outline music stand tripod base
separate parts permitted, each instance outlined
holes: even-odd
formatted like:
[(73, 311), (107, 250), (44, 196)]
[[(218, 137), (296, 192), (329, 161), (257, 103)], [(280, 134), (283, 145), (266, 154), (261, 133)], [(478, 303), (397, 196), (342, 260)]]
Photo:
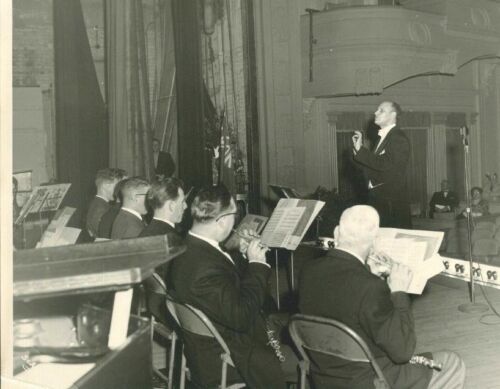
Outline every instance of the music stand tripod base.
[(483, 313), (489, 310), (489, 308), (486, 304), (471, 302), (467, 303), (465, 303), (458, 306), (458, 310), (465, 313)]

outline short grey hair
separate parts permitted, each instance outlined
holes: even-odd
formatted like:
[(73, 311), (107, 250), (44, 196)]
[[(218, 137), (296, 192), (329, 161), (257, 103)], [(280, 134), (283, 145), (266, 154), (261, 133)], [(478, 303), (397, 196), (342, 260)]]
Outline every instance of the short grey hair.
[(342, 213), (339, 224), (337, 241), (338, 246), (350, 246), (348, 247), (363, 246), (372, 243), (378, 233), (380, 220), (377, 212), (373, 207), (366, 205), (357, 205), (347, 209)]

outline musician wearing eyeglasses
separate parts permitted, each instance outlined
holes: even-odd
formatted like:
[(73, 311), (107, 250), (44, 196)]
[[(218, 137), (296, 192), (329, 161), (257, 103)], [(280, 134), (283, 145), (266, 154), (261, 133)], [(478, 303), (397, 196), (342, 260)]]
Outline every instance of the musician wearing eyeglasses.
[(111, 239), (137, 238), (139, 235), (145, 227), (142, 217), (147, 214), (147, 211), (145, 199), (149, 189), (150, 185), (148, 181), (139, 177), (132, 177), (124, 182), (121, 190), (123, 197), (123, 202), (121, 208), (114, 221), (111, 232)]
[[(262, 244), (258, 238), (253, 238), (251, 232), (246, 232), (247, 236), (241, 238), (246, 259), (235, 254), (231, 255), (220, 247), (220, 243), (227, 239), (234, 226), (237, 209), (234, 199), (224, 186), (202, 188), (195, 198), (191, 207), (193, 225), (185, 240), (187, 248), (186, 252), (173, 260), (169, 269), (167, 287), (174, 298), (182, 303), (187, 303), (201, 310), (214, 324), (228, 346), (236, 368), (228, 367), (228, 382), (245, 382), (250, 388), (286, 388), (285, 377), (276, 349), (270, 346), (265, 320), (261, 312), (267, 295), (268, 280), (270, 273), (270, 267), (266, 262), (267, 247)], [(220, 383), (221, 361), (220, 356), (221, 348), (214, 339), (200, 336), (184, 331), (185, 352), (192, 380), (201, 387), (216, 387)], [(293, 368), (293, 374), (296, 380), (296, 364)]]

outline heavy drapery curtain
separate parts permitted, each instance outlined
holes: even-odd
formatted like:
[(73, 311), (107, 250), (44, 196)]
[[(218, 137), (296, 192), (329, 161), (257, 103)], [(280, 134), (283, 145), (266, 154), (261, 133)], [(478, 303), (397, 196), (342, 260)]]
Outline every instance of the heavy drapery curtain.
[(179, 177), (183, 179), (186, 184), (197, 187), (204, 185), (211, 184), (210, 156), (206, 149), (206, 138), (204, 128), (205, 124), (204, 91), (201, 64), (201, 51), (198, 1), (172, 0), (172, 7), (174, 27), (176, 70), (177, 115), (179, 166)]
[(83, 17), (80, 0), (54, 0), (53, 7), (55, 70), (56, 140), (57, 177), (59, 182), (70, 182), (72, 185), (66, 197), (65, 204), (76, 207), (78, 216), (86, 209), (87, 204), (95, 189), (94, 184), (95, 173), (99, 169), (107, 166), (108, 160), (108, 135), (105, 123), (105, 107), (99, 87)]
[(146, 50), (146, 42), (142, 1), (130, 0), (105, 0), (106, 13), (107, 95), (109, 128), (110, 134), (110, 166), (124, 168), (129, 175), (140, 175), (151, 179), (154, 175), (154, 170), (152, 154), (152, 124)]
[(175, 93), (175, 77), (176, 73), (175, 64), (175, 57), (171, 0), (155, 0), (155, 14), (152, 21), (147, 24), (147, 29), (146, 34), (149, 40), (154, 42), (154, 50), (148, 51), (148, 61), (152, 91), (152, 119), (154, 136), (160, 140), (162, 150), (171, 153), (175, 160), (177, 156), (176, 144), (177, 146), (176, 131), (177, 115)]

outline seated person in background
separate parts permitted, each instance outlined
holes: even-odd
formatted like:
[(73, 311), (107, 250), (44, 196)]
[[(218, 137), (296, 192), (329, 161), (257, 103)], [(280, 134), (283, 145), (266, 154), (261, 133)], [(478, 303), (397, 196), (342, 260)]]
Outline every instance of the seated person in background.
[(117, 183), (123, 179), (126, 174), (124, 170), (115, 168), (106, 168), (98, 171), (96, 175), (95, 183), (97, 190), (95, 197), (92, 200), (88, 208), (86, 220), (86, 228), (90, 236), (94, 238), (98, 236), (99, 225), (103, 216), (109, 209), (114, 196), (114, 191)]
[[(489, 205), (487, 200), (483, 199), (482, 195), (483, 189), (479, 187), (473, 187), (471, 190), (471, 217), (478, 217), (485, 216), (489, 214)], [(462, 211), (462, 216), (467, 217), (466, 210)]]
[(152, 145), (153, 149), (153, 157), (155, 172), (158, 178), (166, 178), (170, 177), (174, 174), (176, 167), (175, 163), (170, 153), (166, 152), (160, 150), (160, 141), (154, 137)]
[[(204, 312), (214, 324), (229, 347), (236, 369), (228, 368), (228, 382), (244, 382), (252, 388), (286, 388), (284, 369), (287, 362), (280, 363), (274, 349), (268, 345), (269, 339), (266, 333), (267, 325), (261, 310), (267, 293), (268, 279), (271, 271), (265, 256), (267, 248), (249, 234), (246, 241), (242, 239), (240, 251), (245, 252), (247, 259), (231, 255), (220, 248), (219, 243), (225, 240), (230, 234), (234, 225), (237, 208), (234, 200), (224, 186), (202, 188), (192, 203), (191, 210), (193, 225), (185, 241), (187, 248), (186, 252), (171, 262), (167, 285), (172, 296), (181, 302), (190, 304)], [(184, 331), (185, 353), (193, 381), (203, 387), (216, 387), (220, 381), (221, 368), (220, 347), (214, 339), (200, 336)], [(283, 353), (290, 352), (286, 359), (291, 365), (293, 380), (297, 379), (296, 362), (290, 349), (282, 344), (281, 349)]]
[(458, 205), (458, 199), (455, 193), (449, 189), (449, 184), (447, 180), (442, 180), (441, 185), (441, 191), (438, 192), (434, 192), (430, 202), (430, 208), (429, 217), (433, 218), (434, 213), (438, 213), (453, 212)]
[(153, 183), (147, 195), (146, 199), (149, 206), (153, 209), (154, 215), (151, 223), (140, 233), (140, 237), (147, 236), (163, 235), (169, 233), (174, 233), (178, 235), (175, 225), (181, 221), (184, 211), (187, 206), (185, 200), (185, 194), (183, 188), (183, 184), (181, 180), (176, 178), (167, 178)]
[[(420, 364), (409, 363), (415, 351), (416, 340), (409, 296), (404, 292), (411, 281), (411, 271), (405, 265), (390, 261), (390, 267), (373, 266), (375, 262), (367, 261), (379, 229), (379, 217), (377, 211), (369, 206), (359, 205), (347, 209), (341, 216), (340, 222), (333, 232), (338, 245), (324, 257), (317, 259), (304, 268), (301, 275), (299, 290), (299, 309), (301, 313), (335, 319), (347, 325), (363, 338), (381, 367), (391, 387), (399, 389), (442, 388), (463, 388), (465, 376), (465, 367), (459, 356), (452, 352), (438, 352), (431, 354), (434, 361), (443, 364), (442, 371), (438, 372)], [(368, 363), (350, 362), (311, 352), (313, 375), (316, 388), (374, 388), (375, 373)], [(388, 274), (386, 281), (384, 274)]]
[(137, 238), (145, 226), (141, 217), (147, 213), (145, 199), (150, 186), (148, 181), (139, 177), (133, 177), (125, 181), (121, 189), (123, 197), (123, 204), (114, 221), (111, 232), (111, 239)]

